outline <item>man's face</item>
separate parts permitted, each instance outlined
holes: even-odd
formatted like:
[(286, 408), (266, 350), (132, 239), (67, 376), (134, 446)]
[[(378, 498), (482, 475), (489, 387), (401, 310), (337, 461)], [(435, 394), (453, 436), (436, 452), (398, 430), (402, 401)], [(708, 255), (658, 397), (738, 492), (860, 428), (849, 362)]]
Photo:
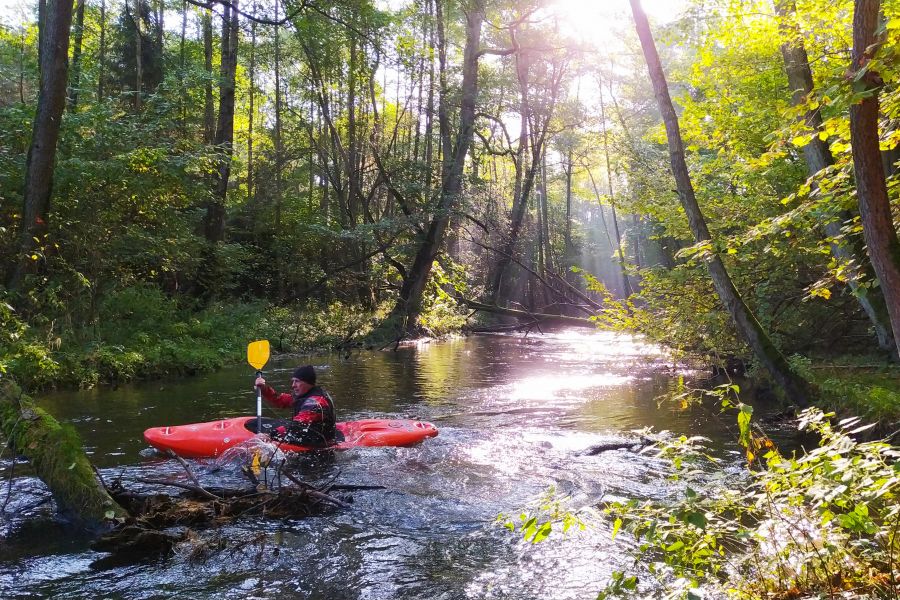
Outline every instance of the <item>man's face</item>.
[(296, 378), (292, 378), (291, 386), (293, 391), (298, 395), (303, 395), (313, 387), (312, 385), (306, 382)]

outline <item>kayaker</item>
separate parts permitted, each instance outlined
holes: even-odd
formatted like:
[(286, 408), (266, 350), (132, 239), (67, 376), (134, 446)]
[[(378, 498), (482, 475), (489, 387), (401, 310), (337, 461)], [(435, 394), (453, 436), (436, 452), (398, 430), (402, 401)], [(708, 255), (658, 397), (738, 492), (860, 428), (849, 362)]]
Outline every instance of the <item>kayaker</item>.
[(303, 365), (294, 370), (291, 382), (292, 393), (277, 393), (260, 375), (254, 384), (260, 388), (263, 398), (272, 405), (281, 408), (293, 408), (293, 425), (285, 431), (278, 431), (291, 444), (306, 446), (329, 446), (335, 442), (335, 425), (336, 421), (333, 402), (328, 393), (316, 384), (316, 373), (312, 365)]

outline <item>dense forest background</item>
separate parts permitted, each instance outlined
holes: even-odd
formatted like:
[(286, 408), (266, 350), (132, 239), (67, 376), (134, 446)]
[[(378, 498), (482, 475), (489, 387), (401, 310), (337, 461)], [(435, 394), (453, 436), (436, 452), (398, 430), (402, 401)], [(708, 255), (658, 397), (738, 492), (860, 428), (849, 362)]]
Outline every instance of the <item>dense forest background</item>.
[[(627, 3), (602, 8), (551, 0), (374, 2), (366, 0), (79, 0), (71, 4), (41, 0), (6, 8), (0, 33), (0, 327), (0, 369), (28, 386), (75, 385), (210, 368), (239, 357), (247, 340), (267, 336), (281, 351), (348, 343), (364, 335), (385, 343), (420, 334), (439, 335), (463, 328), (504, 328), (514, 317), (537, 323), (550, 313), (633, 331), (724, 366), (753, 357), (766, 369), (804, 378), (812, 363), (843, 354), (879, 364), (896, 355), (900, 312), (900, 245), (897, 241), (900, 123), (897, 44), (900, 3), (875, 4), (868, 45), (853, 2), (691, 0), (674, 19), (652, 27), (666, 82), (648, 76), (648, 44), (638, 36)], [(853, 123), (874, 114), (877, 173), (862, 172), (864, 143)], [(663, 100), (670, 94), (675, 107), (669, 120)], [(606, 14), (593, 29), (577, 23)]]

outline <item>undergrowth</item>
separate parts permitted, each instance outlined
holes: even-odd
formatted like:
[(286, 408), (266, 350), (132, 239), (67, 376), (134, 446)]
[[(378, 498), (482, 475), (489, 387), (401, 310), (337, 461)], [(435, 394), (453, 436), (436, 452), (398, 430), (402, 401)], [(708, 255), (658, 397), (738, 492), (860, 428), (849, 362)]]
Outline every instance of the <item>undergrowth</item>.
[(0, 373), (31, 391), (54, 387), (90, 387), (101, 383), (120, 382), (138, 378), (151, 378), (200, 373), (244, 360), (247, 343), (255, 339), (269, 339), (275, 352), (303, 352), (334, 347), (368, 331), (373, 324), (373, 313), (341, 304), (274, 307), (263, 302), (217, 304), (201, 309), (182, 304), (151, 287), (130, 287), (109, 295), (101, 304), (96, 321), (89, 326), (61, 328), (56, 320), (36, 320), (28, 322), (17, 314), (8, 303), (0, 302)]
[[(723, 408), (735, 410), (748, 465), (742, 476), (730, 478), (730, 483), (706, 486), (699, 463), (720, 462), (704, 449), (706, 439), (682, 437), (659, 444), (656, 455), (669, 461), (668, 477), (680, 491), (665, 501), (636, 498), (604, 503), (594, 509), (605, 516), (602, 527), (611, 529), (612, 537), (631, 536), (623, 551), (630, 554), (630, 567), (614, 572), (597, 599), (625, 597), (690, 598), (725, 597), (743, 600), (803, 598), (897, 598), (900, 593), (900, 449), (882, 441), (858, 441), (871, 427), (852, 417), (835, 422), (834, 415), (813, 407), (801, 412), (797, 428), (819, 439), (816, 449), (784, 455), (751, 419), (752, 409), (736, 400), (737, 387), (730, 384), (712, 392), (723, 401)], [(504, 524), (534, 543), (550, 536), (555, 526), (568, 530), (574, 517), (545, 497), (540, 508), (523, 512), (517, 522), (504, 518)]]

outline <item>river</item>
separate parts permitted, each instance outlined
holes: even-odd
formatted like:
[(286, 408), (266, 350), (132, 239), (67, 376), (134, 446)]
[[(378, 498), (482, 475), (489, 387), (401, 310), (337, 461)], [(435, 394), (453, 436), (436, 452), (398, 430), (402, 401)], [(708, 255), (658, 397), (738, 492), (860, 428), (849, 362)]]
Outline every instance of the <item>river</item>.
[[(651, 455), (619, 450), (589, 456), (583, 452), (594, 444), (633, 436), (641, 427), (709, 438), (712, 451), (725, 459), (709, 478), (738, 477), (741, 470), (732, 419), (707, 410), (682, 410), (657, 400), (683, 376), (661, 350), (621, 334), (565, 331), (543, 335), (486, 335), (403, 348), (395, 352), (355, 352), (347, 356), (323, 355), (269, 362), (265, 375), (275, 388), (285, 391), (298, 360), (316, 365), (320, 381), (336, 400), (338, 420), (397, 417), (433, 422), (441, 434), (411, 448), (359, 448), (301, 464), (304, 478), (315, 485), (335, 478), (338, 483), (385, 486), (381, 489), (350, 492), (354, 507), (283, 522), (253, 517), (201, 535), (230, 541), (228, 548), (211, 548), (204, 557), (184, 555), (104, 568), (94, 563), (105, 555), (90, 550), (89, 541), (55, 520), (46, 490), (20, 463), (11, 474), (11, 457), (3, 455), (0, 500), (5, 506), (0, 531), (0, 598), (158, 598), (463, 599), (593, 599), (612, 571), (627, 566), (625, 535), (612, 540), (605, 525), (559, 535), (535, 546), (496, 524), (498, 513), (517, 514), (553, 486), (574, 511), (595, 505), (601, 498), (665, 497), (675, 486), (666, 479), (666, 465)], [(107, 480), (134, 477), (185, 477), (178, 463), (161, 458), (144, 444), (140, 433), (148, 427), (204, 421), (256, 412), (252, 369), (239, 366), (201, 377), (48, 395), (40, 404), (80, 431), (91, 459)], [(203, 482), (214, 485), (240, 477), (235, 468), (209, 460), (193, 463)]]

